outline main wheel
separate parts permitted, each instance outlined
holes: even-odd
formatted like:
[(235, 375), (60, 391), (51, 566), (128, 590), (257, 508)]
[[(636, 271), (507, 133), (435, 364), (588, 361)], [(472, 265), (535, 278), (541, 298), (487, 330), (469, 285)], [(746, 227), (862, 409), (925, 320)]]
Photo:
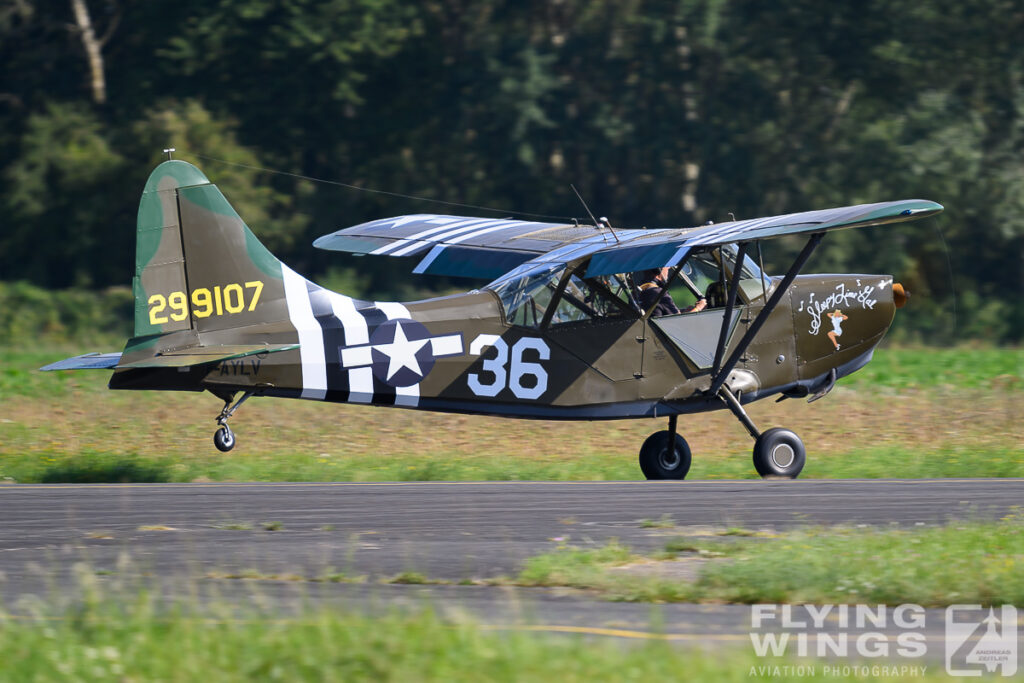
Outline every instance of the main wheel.
[(217, 449), (222, 452), (229, 452), (235, 445), (236, 441), (235, 436), (228, 426), (224, 424), (217, 429), (214, 435), (214, 443)]
[(806, 457), (806, 452), (802, 441), (794, 432), (781, 428), (774, 428), (766, 431), (756, 440), (753, 452), (753, 460), (754, 466), (759, 475), (763, 477), (777, 477), (795, 479), (804, 468)]
[(640, 449), (639, 462), (642, 472), (648, 480), (663, 479), (684, 479), (691, 465), (691, 450), (683, 437), (676, 433), (674, 449), (670, 447), (669, 431), (665, 430), (654, 433), (648, 437)]

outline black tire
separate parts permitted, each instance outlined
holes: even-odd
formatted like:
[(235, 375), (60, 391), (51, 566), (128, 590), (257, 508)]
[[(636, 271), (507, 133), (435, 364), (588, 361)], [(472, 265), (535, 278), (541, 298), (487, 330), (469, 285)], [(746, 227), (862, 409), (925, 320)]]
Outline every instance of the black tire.
[(236, 437), (227, 425), (221, 425), (216, 431), (214, 435), (214, 443), (217, 449), (222, 452), (227, 452), (233, 449), (236, 443)]
[(676, 433), (674, 450), (669, 448), (669, 432), (667, 430), (657, 432), (648, 437), (640, 449), (639, 458), (640, 467), (647, 480), (672, 479), (683, 480), (691, 467), (691, 450), (683, 437)]
[(792, 431), (782, 428), (772, 428), (762, 433), (755, 443), (753, 451), (753, 463), (758, 474), (764, 478), (773, 477), (795, 479), (803, 469), (806, 459), (806, 453), (804, 445), (800, 438)]

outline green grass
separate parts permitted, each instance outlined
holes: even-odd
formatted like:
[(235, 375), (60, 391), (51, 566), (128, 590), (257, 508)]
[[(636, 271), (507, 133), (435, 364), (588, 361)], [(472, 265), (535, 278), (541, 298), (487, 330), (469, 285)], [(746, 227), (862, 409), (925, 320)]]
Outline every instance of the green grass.
[(34, 480), (40, 483), (94, 483), (167, 482), (172, 481), (172, 475), (167, 463), (156, 460), (144, 460), (128, 458), (111, 458), (104, 455), (86, 452), (78, 456), (53, 459), (30, 474), (21, 472), (16, 465), (8, 470), (19, 477), (18, 481)]
[(666, 513), (661, 516), (661, 518), (656, 520), (652, 519), (646, 519), (642, 520), (641, 525), (642, 528), (671, 528), (675, 526), (675, 523), (670, 514)]
[[(50, 612), (44, 603), (30, 603), (32, 612), (0, 613), (0, 657), (3, 680), (131, 680), (548, 681), (607, 681), (688, 680), (692, 681), (805, 680), (783, 669), (781, 677), (757, 673), (765, 666), (822, 665), (822, 660), (757, 658), (744, 638), (719, 642), (713, 650), (702, 650), (656, 624), (628, 628), (637, 639), (625, 641), (551, 633), (559, 628), (498, 623), (482, 624), (468, 618), (443, 619), (428, 608), (373, 617), (334, 609), (308, 607), (293, 617), (270, 616), (214, 601), (172, 606), (143, 591), (134, 602), (108, 598), (94, 576), (114, 573), (99, 569), (89, 576), (79, 571), (82, 601), (68, 612)], [(954, 603), (1024, 604), (1024, 516), (1014, 515), (995, 522), (959, 522), (940, 527), (825, 529), (806, 528), (774, 536), (735, 534), (717, 538), (668, 539), (666, 553), (643, 558), (618, 542), (580, 549), (562, 543), (553, 551), (530, 559), (518, 577), (502, 582), (536, 586), (572, 586), (621, 600), (763, 603), (787, 602), (881, 604), (913, 603), (936, 607)], [(266, 575), (252, 569), (206, 576), (204, 580), (363, 582), (366, 578), (328, 572), (312, 578), (289, 574)], [(681, 556), (702, 562), (699, 575), (689, 581), (624, 572), (675, 561)], [(414, 584), (431, 583), (425, 575), (406, 573), (391, 581)], [(946, 680), (940, 666), (930, 665), (928, 677), (898, 680)], [(882, 680), (859, 671), (854, 679), (829, 676), (829, 680)]]
[(586, 588), (597, 586), (605, 579), (607, 567), (626, 564), (636, 558), (629, 549), (615, 541), (600, 547), (589, 549), (574, 548), (563, 543), (557, 550), (528, 559), (516, 580), (516, 584), (530, 586), (564, 586)]
[(387, 583), (410, 585), (424, 585), (436, 582), (429, 580), (423, 573), (412, 571), (404, 571), (388, 580)]
[[(641, 557), (615, 541), (597, 548), (575, 548), (563, 544), (553, 551), (529, 559), (513, 582), (519, 585), (564, 586), (596, 590), (611, 600), (755, 603), (831, 603), (918, 604), (935, 608), (959, 603), (1024, 604), (1024, 516), (1011, 516), (996, 522), (967, 521), (936, 527), (886, 528), (807, 528), (772, 536), (731, 535), (727, 540), (675, 539), (668, 541), (664, 555)], [(674, 579), (665, 571), (625, 572), (621, 568), (668, 569), (680, 561), (702, 561), (694, 579)]]
[(80, 349), (69, 346), (63, 346), (41, 349), (8, 347), (0, 345), (0, 399), (25, 399), (59, 397), (75, 393), (97, 393), (105, 384), (107, 373), (100, 371), (89, 371), (88, 375), (75, 376), (71, 371), (56, 373), (45, 373), (38, 370), (41, 366), (75, 355), (79, 355), (93, 351), (120, 351), (123, 343), (119, 346), (88, 347)]
[[(239, 444), (230, 454), (221, 454), (212, 447), (213, 420), (222, 404), (207, 393), (113, 392), (106, 389), (107, 371), (40, 373), (38, 366), (86, 349), (58, 348), (23, 350), (0, 347), (0, 481), (37, 482), (561, 480), (624, 480), (641, 478), (635, 454), (648, 433), (665, 427), (663, 421), (563, 422), (526, 421), (277, 399), (253, 399), (232, 420)], [(1024, 389), (1014, 371), (1022, 352), (1010, 349), (883, 349), (866, 369), (843, 381), (829, 397), (810, 406), (803, 401), (757, 402), (747, 408), (760, 427), (788, 426), (802, 436), (809, 452), (804, 478), (951, 477), (1024, 476), (1024, 451), (1018, 435), (1024, 419)], [(689, 479), (755, 478), (750, 460), (751, 440), (727, 411), (682, 417), (680, 427), (695, 454)]]
[(840, 381), (842, 385), (857, 389), (898, 389), (933, 390), (943, 388), (962, 390), (981, 389), (1024, 390), (1024, 349), (983, 347), (943, 348), (918, 347), (914, 348), (891, 348), (878, 350), (869, 364), (849, 377)]
[[(327, 459), (317, 454), (276, 452), (252, 455), (242, 452), (233, 455), (179, 454), (163, 456), (150, 454), (98, 452), (90, 448), (77, 452), (63, 452), (59, 449), (43, 449), (26, 453), (12, 453), (0, 444), (0, 481), (27, 483), (100, 483), (224, 481), (444, 481), (633, 480), (641, 477), (632, 454), (590, 452), (565, 460), (540, 460), (510, 456), (499, 460), (453, 452), (379, 455), (353, 454)], [(814, 452), (801, 478), (839, 478), (1024, 477), (1024, 453), (1011, 448), (973, 452), (967, 447), (926, 451), (915, 446), (852, 449), (842, 454), (822, 457)], [(706, 457), (695, 461), (688, 479), (756, 479), (747, 453), (739, 453), (732, 457)], [(668, 526), (660, 520), (649, 520), (651, 528)]]
[(722, 536), (754, 537), (759, 535), (759, 532), (752, 530), (739, 527), (731, 527), (717, 533), (717, 535)]
[(254, 528), (251, 522), (241, 521), (227, 520), (213, 524), (213, 528), (224, 530), (239, 531), (248, 531)]
[[(605, 545), (593, 548), (579, 548), (562, 544), (556, 550), (527, 559), (517, 577), (495, 581), (523, 586), (566, 587), (595, 591), (605, 599), (616, 601), (643, 602), (700, 602), (700, 597), (692, 581), (671, 579), (656, 575), (627, 573), (616, 570), (642, 565), (651, 566), (655, 563), (667, 561), (664, 557), (654, 558), (634, 554), (629, 548), (614, 540)], [(705, 544), (694, 544), (688, 547), (694, 552), (702, 552)]]
[[(749, 681), (754, 667), (812, 664), (808, 660), (757, 658), (748, 645), (728, 645), (713, 652), (673, 644), (657, 637), (630, 643), (518, 631), (506, 626), (444, 621), (430, 611), (370, 617), (318, 608), (292, 618), (239, 616), (226, 608), (221, 616), (211, 616), (209, 607), (202, 615), (181, 609), (157, 613), (153, 601), (142, 595), (133, 605), (91, 602), (67, 617), (3, 617), (0, 621), (0, 655), (4, 680), (21, 681), (192, 681), (205, 680), (228, 681), (571, 681)], [(927, 677), (898, 680), (947, 680), (931, 665)], [(829, 680), (894, 680), (868, 677), (829, 677)], [(802, 680), (785, 674), (772, 681)]]
[(731, 561), (709, 563), (695, 586), (697, 593), (732, 602), (750, 603), (767, 602), (838, 602), (887, 604), (910, 603), (939, 607), (957, 603), (1004, 604), (1024, 604), (1024, 518), (1016, 517), (998, 522), (957, 522), (944, 527), (875, 529), (809, 529), (788, 533), (777, 539), (746, 544), (734, 551)]

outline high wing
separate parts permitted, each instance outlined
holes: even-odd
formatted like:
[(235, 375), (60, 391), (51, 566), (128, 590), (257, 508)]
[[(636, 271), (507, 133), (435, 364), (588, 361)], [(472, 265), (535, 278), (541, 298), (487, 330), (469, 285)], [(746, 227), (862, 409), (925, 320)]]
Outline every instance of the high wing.
[(941, 205), (927, 200), (913, 199), (836, 208), (708, 225), (694, 229), (674, 231), (676, 235), (662, 234), (639, 238), (612, 248), (599, 250), (592, 259), (587, 271), (587, 277), (666, 266), (673, 266), (680, 262), (690, 249), (737, 242), (748, 242), (803, 233), (822, 233), (839, 229), (856, 228), (913, 220), (933, 215), (944, 210)]
[[(314, 242), (314, 246), (321, 249), (362, 254), (402, 257), (422, 256), (413, 273), (477, 277), (497, 277), (521, 264), (569, 245), (589, 244), (595, 241), (597, 247), (615, 243), (613, 236), (592, 226), (441, 215), (419, 214), (372, 221), (320, 237)], [(650, 234), (645, 230), (617, 231), (621, 239), (624, 232), (640, 235)]]
[(497, 277), (527, 262), (565, 262), (591, 255), (587, 277), (677, 265), (690, 249), (740, 241), (746, 242), (802, 233), (813, 233), (907, 221), (929, 216), (944, 210), (939, 203), (915, 199), (843, 207), (678, 229), (598, 229), (592, 226), (422, 214), (373, 221), (325, 235), (314, 242), (316, 248), (363, 254), (421, 258), (414, 273), (479, 277)]

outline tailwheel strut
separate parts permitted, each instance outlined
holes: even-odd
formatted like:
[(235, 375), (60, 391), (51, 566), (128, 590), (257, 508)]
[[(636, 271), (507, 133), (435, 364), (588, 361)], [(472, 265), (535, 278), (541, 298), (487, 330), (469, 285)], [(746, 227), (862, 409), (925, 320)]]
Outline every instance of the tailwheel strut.
[(246, 390), (237, 402), (232, 403), (236, 392), (225, 393), (214, 392), (216, 396), (224, 401), (225, 405), (216, 419), (218, 427), (214, 434), (214, 443), (217, 449), (224, 453), (230, 451), (236, 445), (236, 438), (227, 421), (246, 400), (255, 394), (255, 390)]
[(726, 404), (730, 410), (744, 426), (755, 441), (753, 452), (753, 463), (756, 471), (762, 478), (784, 478), (795, 479), (803, 469), (806, 459), (806, 451), (802, 441), (795, 433), (787, 429), (775, 428), (760, 432), (743, 408), (740, 399), (727, 387), (723, 385), (719, 390), (718, 394)]

